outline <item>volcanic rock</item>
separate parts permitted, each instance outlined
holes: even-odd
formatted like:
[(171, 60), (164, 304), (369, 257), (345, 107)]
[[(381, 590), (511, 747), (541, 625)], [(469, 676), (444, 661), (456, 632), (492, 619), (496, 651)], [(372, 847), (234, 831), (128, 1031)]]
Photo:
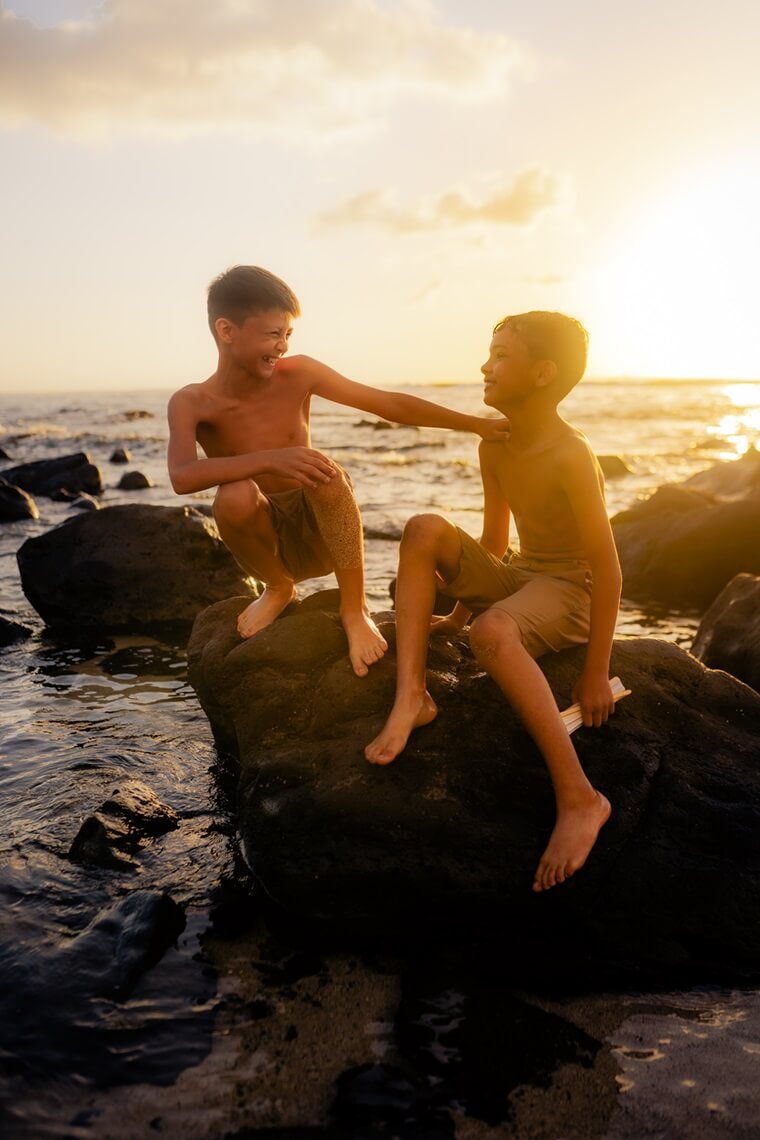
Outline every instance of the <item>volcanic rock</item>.
[(27, 639), (32, 636), (33, 631), (30, 627), (0, 615), (0, 647), (5, 647)]
[(251, 583), (221, 542), (214, 521), (190, 507), (167, 507), (148, 505), (121, 505), (81, 514), (39, 536), (26, 540), (17, 555), (23, 589), (30, 602), (49, 626), (104, 630), (138, 630), (157, 625), (190, 623), (199, 610), (223, 598), (244, 593), (255, 597)]
[(138, 781), (132, 780), (118, 786), (100, 809), (84, 821), (69, 850), (69, 858), (74, 861), (122, 870), (135, 869), (139, 866), (134, 856), (145, 839), (158, 836), (178, 827), (176, 812), (160, 801), (150, 788)]
[(654, 600), (678, 609), (706, 609), (736, 573), (760, 574), (760, 454), (752, 448), (740, 460), (719, 464), (690, 478), (683, 483), (663, 486), (647, 499), (613, 517), (612, 524), (623, 572), (623, 592), (626, 597), (635, 600)]
[(4, 478), (0, 477), (0, 522), (7, 522), (39, 518), (39, 512), (33, 497), (20, 487), (9, 482)]
[(148, 488), (154, 485), (153, 481), (143, 473), (139, 471), (132, 471), (123, 475), (118, 484), (118, 488), (124, 490), (139, 490)]
[(760, 692), (760, 577), (740, 573), (729, 582), (703, 617), (695, 636), (691, 652), (709, 668), (725, 670)]
[[(572, 737), (589, 778), (611, 799), (614, 811), (585, 867), (569, 883), (539, 895), (531, 891), (532, 876), (553, 825), (554, 805), (550, 781), (540, 755), (490, 678), (477, 669), (464, 640), (431, 642), (429, 688), (441, 710), (436, 722), (414, 733), (405, 752), (390, 766), (367, 764), (362, 748), (379, 731), (393, 699), (395, 666), (393, 650), (361, 680), (349, 668), (344, 635), (327, 598), (318, 595), (245, 642), (234, 625), (246, 599), (228, 599), (199, 614), (188, 646), (190, 677), (221, 749), (239, 756), (238, 815), (248, 861), (263, 888), (286, 910), (302, 918), (372, 935), (439, 923), (456, 930), (492, 922), (513, 932), (512, 948), (527, 961), (562, 946), (563, 962), (599, 962), (660, 972), (760, 967), (760, 844), (760, 697), (725, 673), (709, 670), (672, 643), (649, 639), (615, 641), (611, 668), (632, 691), (603, 728), (578, 730)], [(561, 707), (567, 706), (584, 658), (583, 648), (547, 656), (540, 662)], [(378, 616), (380, 627), (392, 646), (395, 630), (390, 615)]]
[(92, 494), (102, 494), (103, 484), (100, 470), (92, 463), (87, 453), (81, 452), (72, 455), (35, 461), (3, 470), (2, 477), (7, 481), (34, 495), (52, 498), (59, 491), (67, 491), (75, 494), (83, 491)]

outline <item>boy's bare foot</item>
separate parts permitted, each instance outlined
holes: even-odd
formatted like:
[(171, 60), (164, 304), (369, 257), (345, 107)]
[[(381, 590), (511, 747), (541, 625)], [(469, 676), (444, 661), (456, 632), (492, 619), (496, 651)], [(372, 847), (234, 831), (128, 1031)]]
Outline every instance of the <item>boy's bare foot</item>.
[(429, 693), (426, 690), (422, 696), (417, 695), (409, 698), (397, 698), (386, 723), (380, 733), (365, 749), (365, 757), (371, 763), (382, 765), (392, 762), (405, 748), (410, 734), (414, 729), (432, 722), (438, 714), (438, 708)]
[(341, 619), (349, 644), (349, 657), (355, 674), (360, 677), (367, 676), (370, 666), (380, 660), (388, 649), (387, 642), (368, 613), (362, 610), (357, 613), (341, 613)]
[(296, 593), (294, 584), (290, 582), (284, 585), (275, 587), (266, 586), (262, 595), (242, 611), (238, 618), (237, 628), (242, 637), (249, 638), (266, 627), (294, 600)]
[(595, 790), (595, 799), (583, 807), (560, 810), (547, 847), (543, 854), (534, 878), (533, 891), (541, 892), (563, 882), (583, 866), (597, 838), (599, 832), (611, 813), (609, 801), (599, 792)]

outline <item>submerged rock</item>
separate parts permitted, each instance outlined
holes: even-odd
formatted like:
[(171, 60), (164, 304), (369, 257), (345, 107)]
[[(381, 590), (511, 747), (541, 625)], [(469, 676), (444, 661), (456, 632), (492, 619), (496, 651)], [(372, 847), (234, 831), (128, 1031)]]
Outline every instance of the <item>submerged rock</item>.
[[(0, 1044), (7, 1056), (16, 1055), (33, 1064), (35, 1071), (61, 1070), (62, 1057), (70, 1065), (79, 1056), (85, 1060), (93, 1047), (96, 1020), (91, 1009), (100, 1001), (124, 1002), (145, 973), (156, 964), (179, 937), (185, 926), (184, 909), (165, 892), (136, 889), (97, 914), (85, 929), (53, 949), (43, 949), (27, 955), (18, 953), (18, 946), (0, 946), (0, 960), (4, 983), (0, 1007)], [(116, 1067), (109, 1065), (107, 1041), (100, 1040), (103, 1069)], [(124, 1067), (123, 1050), (118, 1063)]]
[(132, 461), (132, 453), (126, 448), (121, 447), (114, 450), (111, 455), (109, 461), (113, 464), (125, 464)]
[(151, 789), (139, 781), (128, 781), (115, 789), (111, 796), (97, 812), (85, 819), (69, 850), (69, 858), (73, 861), (121, 870), (137, 869), (139, 864), (134, 857), (146, 839), (156, 837), (178, 827), (177, 813), (161, 802)]
[(729, 582), (703, 617), (696, 634), (692, 649), (695, 656), (710, 668), (724, 669), (760, 692), (760, 577), (747, 574), (739, 574)]
[(249, 580), (220, 541), (214, 521), (191, 508), (144, 505), (121, 505), (79, 515), (41, 535), (27, 540), (16, 554), (24, 593), (50, 627), (108, 630), (137, 630), (160, 624), (189, 624), (200, 609), (222, 598), (252, 590)]
[(623, 589), (626, 597), (637, 600), (655, 600), (675, 608), (706, 608), (731, 578), (742, 571), (760, 575), (760, 453), (752, 449), (737, 461), (717, 464), (680, 484), (663, 486), (647, 499), (613, 517), (612, 523), (623, 572)]
[[(239, 640), (234, 623), (246, 599), (228, 599), (198, 615), (189, 646), (190, 677), (221, 747), (240, 756), (238, 814), (249, 864), (268, 893), (285, 909), (306, 919), (324, 921), (356, 933), (406, 932), (435, 922), (456, 930), (493, 922), (512, 933), (512, 953), (525, 961), (553, 955), (558, 944), (567, 963), (595, 962), (660, 971), (710, 970), (713, 966), (760, 969), (760, 845), (760, 697), (722, 672), (708, 670), (676, 645), (651, 639), (616, 641), (611, 666), (632, 691), (603, 729), (578, 729), (573, 738), (588, 776), (611, 800), (614, 811), (584, 869), (568, 883), (538, 896), (531, 891), (532, 876), (554, 822), (551, 784), (539, 754), (492, 681), (478, 670), (464, 641), (431, 644), (429, 684), (441, 712), (436, 722), (414, 733), (404, 754), (388, 767), (370, 766), (362, 748), (379, 731), (393, 698), (395, 664), (392, 651), (361, 680), (348, 665), (344, 634), (326, 596), (316, 595), (247, 642)], [(585, 652), (579, 648), (541, 659), (560, 707), (566, 707)], [(391, 644), (396, 630), (388, 619), (380, 626)]]
[(97, 495), (103, 492), (103, 483), (100, 471), (92, 462), (86, 453), (80, 452), (68, 456), (34, 461), (4, 470), (2, 474), (4, 479), (32, 494), (53, 498), (57, 492), (65, 491), (75, 494), (82, 492)]

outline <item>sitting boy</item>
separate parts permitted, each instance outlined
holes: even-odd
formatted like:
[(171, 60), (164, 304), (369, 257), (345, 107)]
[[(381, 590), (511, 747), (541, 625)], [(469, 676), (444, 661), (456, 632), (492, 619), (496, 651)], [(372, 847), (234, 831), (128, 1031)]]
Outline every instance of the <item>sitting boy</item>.
[[(505, 421), (462, 414), (412, 396), (379, 390), (349, 380), (323, 364), (306, 356), (284, 357), (300, 305), (286, 283), (259, 267), (237, 266), (218, 276), (208, 290), (208, 321), (218, 349), (218, 368), (207, 380), (181, 388), (170, 398), (168, 464), (173, 489), (183, 495), (218, 486), (213, 512), (222, 539), (244, 570), (265, 583), (263, 594), (243, 611), (237, 624), (241, 635), (248, 638), (270, 624), (295, 597), (295, 582), (334, 571), (340, 588), (340, 615), (348, 640), (351, 664), (356, 674), (363, 677), (388, 647), (370, 616), (364, 594), (363, 537), (360, 516), (347, 475), (330, 457), (310, 447), (310, 401), (313, 394), (399, 423), (473, 431), (491, 441), (503, 439), (509, 428)], [(206, 456), (198, 456), (198, 443)]]
[[(545, 653), (588, 642), (584, 667), (573, 691), (586, 725), (601, 725), (615, 709), (608, 674), (621, 588), (621, 572), (604, 502), (602, 473), (586, 438), (559, 415), (556, 407), (582, 377), (586, 365), (587, 333), (577, 321), (560, 313), (532, 312), (503, 319), (494, 329), (489, 358), (481, 370), (485, 379), (484, 402), (510, 418), (509, 439), (479, 445), (484, 495), (483, 531), (479, 543), (439, 515), (422, 515), (409, 520), (402, 539), (396, 590), (397, 638), (397, 681), (395, 703), (381, 732), (364, 750), (368, 761), (387, 765), (404, 749), (411, 731), (434, 720), (438, 710), (426, 688), (426, 657), (429, 632), (459, 632), (474, 611), (469, 640), (477, 661), (502, 689), (542, 753), (554, 785), (557, 811), (556, 823), (535, 875), (534, 891), (560, 884), (582, 866), (610, 812), (609, 802), (586, 779), (547, 682), (535, 659)], [(436, 588), (458, 600), (450, 616), (432, 618)], [(511, 511), (520, 540), (520, 552), (507, 551)]]

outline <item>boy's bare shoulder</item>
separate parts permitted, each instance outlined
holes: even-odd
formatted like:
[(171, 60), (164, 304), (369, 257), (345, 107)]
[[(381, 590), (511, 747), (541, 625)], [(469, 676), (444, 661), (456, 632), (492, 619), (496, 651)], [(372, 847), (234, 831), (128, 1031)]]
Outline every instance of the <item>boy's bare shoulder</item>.
[(591, 462), (595, 467), (599, 466), (595, 453), (589, 441), (582, 431), (567, 423), (567, 430), (563, 432), (557, 441), (556, 450), (556, 456), (559, 461), (564, 460), (572, 464), (578, 463), (587, 464)]
[(589, 441), (581, 431), (572, 427), (558, 442), (554, 458), (556, 469), (561, 479), (568, 487), (574, 484), (578, 487), (585, 487), (590, 491), (593, 486), (597, 486), (602, 495), (604, 494), (604, 476), (598, 459)]
[(177, 390), (172, 394), (169, 400), (169, 405), (191, 406), (201, 403), (206, 395), (206, 386), (208, 382), (197, 382), (188, 384)]
[(282, 376), (287, 376), (290, 381), (308, 386), (316, 380), (322, 374), (328, 370), (326, 366), (316, 359), (303, 354), (283, 356), (277, 363), (277, 372)]

